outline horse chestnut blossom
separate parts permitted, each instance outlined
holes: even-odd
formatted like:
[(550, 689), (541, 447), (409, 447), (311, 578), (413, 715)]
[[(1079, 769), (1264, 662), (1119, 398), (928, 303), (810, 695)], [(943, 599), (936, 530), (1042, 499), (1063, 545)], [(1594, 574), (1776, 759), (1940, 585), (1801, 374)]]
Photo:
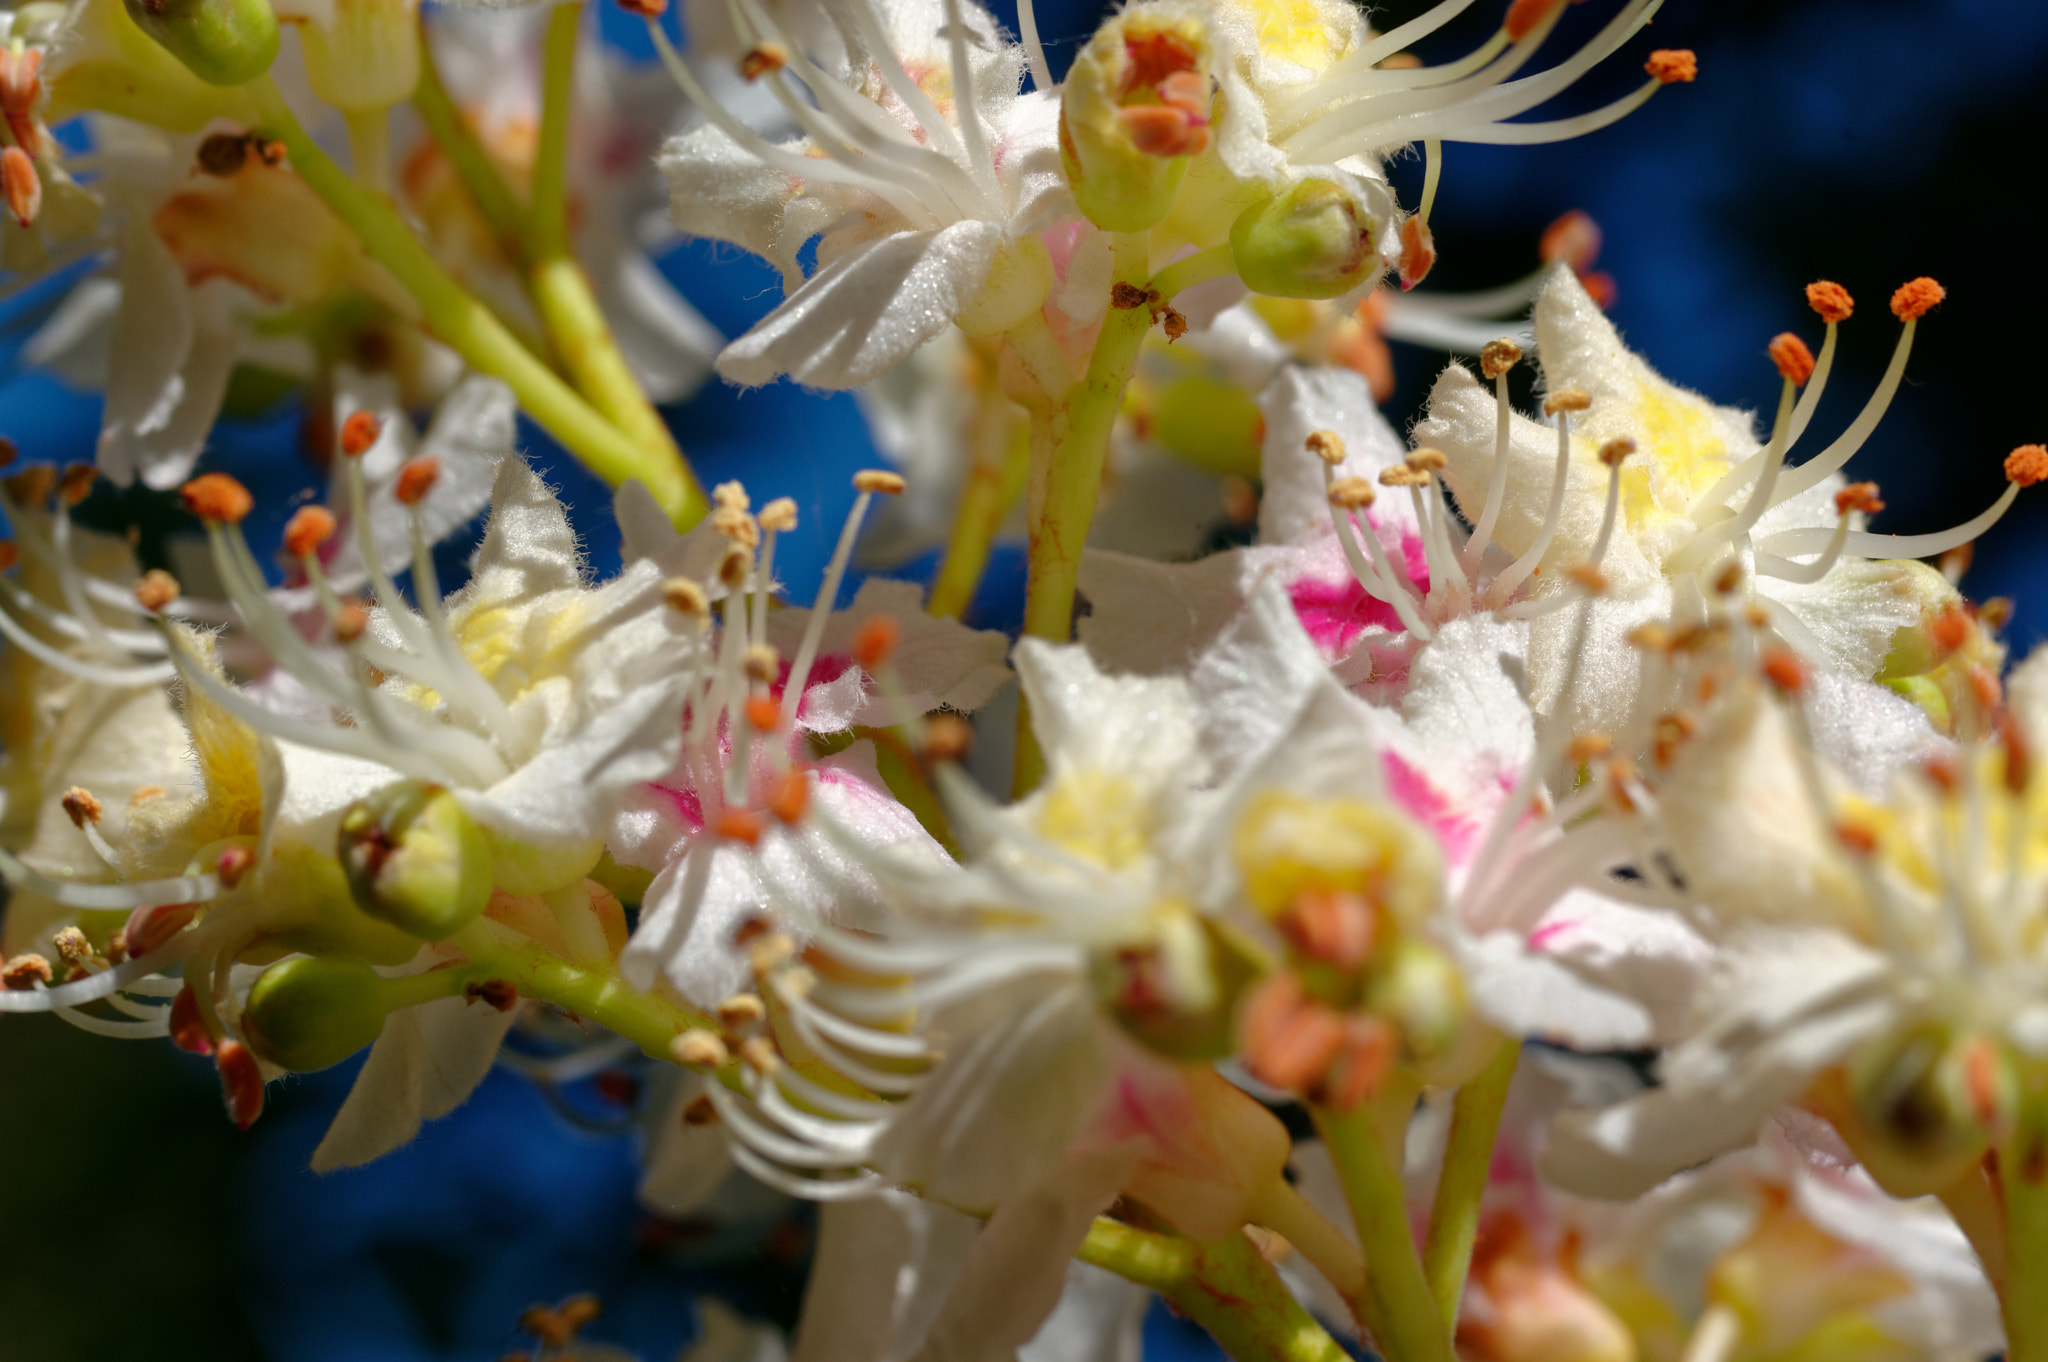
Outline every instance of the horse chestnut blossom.
[[(282, 1076), (358, 1064), (311, 1160), (320, 1173), (383, 1159), (503, 1068), (588, 1125), (559, 1089), (587, 1076), (643, 1135), (640, 1197), (660, 1217), (715, 1225), (731, 1207), (821, 1203), (795, 1332), (702, 1301), (697, 1362), (1129, 1362), (1156, 1296), (1243, 1362), (1332, 1362), (1359, 1347), (1400, 1362), (2048, 1357), (2048, 941), (2041, 924), (2048, 658), (2005, 669), (2008, 604), (1966, 596), (1967, 552), (2048, 470), (2041, 444), (2011, 450), (1995, 502), (1951, 530), (1883, 534), (1884, 493), (1849, 468), (1901, 395), (1918, 329), (1971, 302), (1920, 276), (1892, 292), (1893, 357), (1847, 427), (1809, 455), (1845, 328), (1879, 310), (1818, 279), (1759, 347), (1781, 385), (1766, 420), (1677, 387), (1621, 340), (1591, 218), (1569, 213), (1533, 244), (1544, 267), (1479, 294), (1430, 291), (1443, 145), (1586, 137), (1702, 71), (1691, 51), (1642, 44), (1658, 0), (1598, 0), (1579, 47), (1555, 54), (1563, 0), (1445, 0), (1383, 34), (1336, 0), (1135, 0), (1101, 21), (1057, 81), (1027, 2), (1014, 37), (976, 0), (692, 3), (679, 41), (658, 0), (619, 0), (647, 26), (659, 66), (592, 47), (587, 5), (440, 12), (399, 0), (37, 3), (0, 12), (0, 258), (27, 365), (104, 396), (90, 451), (47, 433), (0, 441), (0, 1011), (172, 1046), (216, 1076), (229, 1120), (248, 1129)], [(755, 389), (782, 380), (849, 391), (893, 468), (842, 469), (759, 396), (718, 418), (715, 486), (691, 465), (708, 407), (664, 411), (703, 382)], [(784, 295), (727, 345), (648, 263), (675, 232), (759, 255)], [(517, 1319), (542, 1357), (618, 1357), (584, 1281)], [(1027, 535), (1019, 637), (982, 627), (997, 540)], [(1394, 424), (1391, 338), (1443, 353), (1419, 421)], [(1610, 58), (1645, 75), (1615, 103), (1537, 114)], [(1407, 51), (1471, 10), (1487, 37), (1433, 66)], [(1386, 170), (1416, 148), (1421, 197), (1403, 204)], [(565, 458), (612, 490), (589, 502)]]

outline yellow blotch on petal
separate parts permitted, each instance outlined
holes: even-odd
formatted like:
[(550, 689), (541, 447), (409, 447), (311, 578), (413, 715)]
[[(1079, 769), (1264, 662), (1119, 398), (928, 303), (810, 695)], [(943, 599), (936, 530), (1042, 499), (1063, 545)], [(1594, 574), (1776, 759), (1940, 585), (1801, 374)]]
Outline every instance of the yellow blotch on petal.
[(1084, 769), (1062, 775), (1047, 791), (1037, 813), (1038, 832), (1061, 849), (1109, 870), (1120, 870), (1136, 864), (1149, 854), (1150, 826), (1146, 804), (1130, 779), (1113, 773)]
[(1643, 383), (1628, 423), (1645, 457), (1629, 461), (1621, 473), (1621, 503), (1629, 530), (1638, 533), (1684, 516), (1692, 501), (1711, 487), (1733, 465), (1726, 444), (1715, 432), (1711, 409), (1697, 399)]
[(1391, 807), (1353, 799), (1313, 799), (1271, 789), (1251, 797), (1235, 829), (1233, 850), (1252, 905), (1266, 915), (1278, 915), (1306, 892), (1354, 892), (1382, 908), (1402, 927), (1415, 927), (1442, 897), (1443, 870), (1437, 844), (1414, 822)]

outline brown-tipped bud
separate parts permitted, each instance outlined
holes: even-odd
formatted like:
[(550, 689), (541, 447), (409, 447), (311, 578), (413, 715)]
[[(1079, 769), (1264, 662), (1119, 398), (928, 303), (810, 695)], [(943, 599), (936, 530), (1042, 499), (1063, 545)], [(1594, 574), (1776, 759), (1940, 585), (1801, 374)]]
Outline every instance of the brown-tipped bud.
[(1850, 318), (1854, 309), (1853, 298), (1843, 286), (1832, 281), (1822, 280), (1806, 286), (1805, 295), (1810, 306), (1828, 324), (1837, 324)]
[(757, 815), (747, 810), (729, 807), (718, 816), (713, 829), (721, 838), (752, 846), (758, 843), (762, 830), (761, 820)]
[(363, 456), (377, 443), (382, 431), (382, 421), (376, 414), (365, 409), (358, 409), (350, 414), (343, 422), (339, 437), (340, 450), (346, 457), (355, 458)]
[(6, 207), (23, 229), (29, 227), (39, 215), (42, 202), (42, 185), (33, 159), (19, 147), (11, 145), (0, 151), (0, 197), (4, 197)]
[(1688, 49), (1660, 49), (1652, 52), (1643, 67), (1647, 73), (1664, 85), (1682, 82), (1689, 83), (1695, 80), (1697, 75), (1697, 61), (1695, 53)]
[(201, 906), (196, 903), (142, 906), (131, 913), (123, 929), (129, 954), (135, 957), (148, 955), (168, 942), (193, 921)]
[(224, 889), (234, 890), (254, 867), (256, 860), (255, 852), (247, 846), (239, 843), (231, 843), (222, 849), (216, 860), (215, 873)]
[(1770, 683), (1785, 693), (1796, 694), (1804, 690), (1809, 680), (1809, 671), (1804, 661), (1791, 649), (1781, 646), (1774, 646), (1764, 650), (1760, 664), (1761, 673)]
[(200, 173), (215, 178), (228, 178), (238, 173), (245, 165), (251, 149), (249, 137), (244, 134), (217, 132), (204, 139), (197, 150), (196, 165)]
[(440, 460), (431, 456), (419, 456), (409, 460), (401, 469), (394, 485), (394, 497), (401, 505), (416, 506), (430, 494), (440, 475)]
[(1834, 500), (1838, 516), (1856, 512), (1873, 515), (1883, 510), (1886, 504), (1879, 498), (1879, 485), (1871, 480), (1849, 484), (1836, 493)]
[(1597, 457), (1602, 464), (1610, 468), (1618, 466), (1637, 451), (1637, 444), (1632, 438), (1622, 437), (1607, 442), (1599, 449)]
[(759, 996), (751, 993), (738, 993), (728, 997), (718, 1005), (717, 1012), (720, 1023), (729, 1031), (739, 1031), (761, 1023), (766, 1017), (766, 1005)]
[(1315, 430), (1306, 437), (1305, 448), (1327, 464), (1333, 466), (1340, 465), (1347, 456), (1346, 446), (1342, 438), (1336, 432), (1328, 430)]
[(852, 657), (862, 670), (872, 674), (888, 662), (902, 639), (901, 625), (892, 616), (876, 616), (864, 622), (856, 632), (850, 649)]
[(1335, 481), (1329, 488), (1328, 497), (1332, 505), (1343, 509), (1354, 510), (1363, 509), (1372, 505), (1377, 495), (1371, 480), (1361, 477), (1348, 477)]
[(55, 467), (37, 463), (7, 477), (4, 484), (9, 496), (16, 504), (27, 507), (41, 507), (47, 503), (56, 485), (57, 473)]
[(720, 1037), (705, 1029), (693, 1028), (676, 1037), (671, 1044), (671, 1052), (677, 1063), (690, 1067), (715, 1070), (724, 1066), (730, 1058), (728, 1048)]
[(360, 601), (349, 601), (343, 603), (335, 615), (333, 622), (335, 639), (344, 644), (350, 644), (359, 639), (367, 632), (371, 618), (368, 608)]
[(60, 477), (58, 495), (66, 505), (75, 506), (81, 503), (90, 495), (98, 476), (96, 468), (90, 463), (79, 462), (68, 465), (64, 468)]
[(2038, 444), (2021, 445), (2011, 451), (2004, 461), (2004, 472), (2009, 481), (2023, 487), (2031, 486), (2048, 478), (2048, 447)]
[(1902, 285), (1893, 293), (1890, 303), (1892, 312), (1901, 321), (1915, 320), (1943, 301), (1946, 291), (1937, 281), (1929, 277), (1919, 277)]
[(782, 69), (788, 64), (790, 57), (788, 49), (779, 43), (765, 41), (758, 44), (743, 55), (738, 66), (739, 73), (748, 82), (756, 81), (762, 76)]
[(1574, 209), (1562, 215), (1546, 228), (1539, 241), (1539, 255), (1547, 264), (1566, 264), (1576, 272), (1590, 269), (1599, 255), (1602, 245), (1602, 233), (1594, 219), (1584, 211)]
[(288, 553), (299, 559), (311, 557), (333, 536), (337, 528), (336, 518), (325, 506), (307, 504), (294, 513), (283, 532), (283, 543)]
[(501, 1013), (511, 1012), (519, 1003), (519, 994), (515, 985), (508, 980), (498, 979), (488, 979), (470, 983), (464, 989), (465, 1002), (480, 1002)]
[(807, 809), (809, 796), (809, 784), (805, 774), (800, 768), (793, 768), (779, 777), (772, 788), (766, 802), (767, 810), (784, 825), (795, 825), (801, 821)]
[(1511, 41), (1519, 42), (1555, 12), (1563, 7), (1564, 0), (1513, 0), (1504, 19), (1503, 29)]
[(1496, 379), (1512, 370), (1522, 359), (1523, 351), (1517, 343), (1507, 338), (1501, 338), (1487, 343), (1481, 351), (1481, 369), (1485, 377), (1490, 380)]
[(780, 497), (772, 500), (763, 507), (758, 518), (761, 529), (780, 532), (794, 531), (798, 523), (798, 509), (795, 501), (788, 497)]
[(171, 574), (161, 569), (150, 569), (137, 582), (133, 592), (139, 605), (152, 613), (159, 613), (176, 600), (182, 591), (180, 585)]
[(180, 988), (173, 1000), (168, 1021), (170, 1038), (178, 1048), (192, 1054), (208, 1056), (214, 1052), (214, 1039), (207, 1030), (198, 1008), (196, 996), (189, 984)]
[(684, 577), (675, 577), (666, 580), (662, 586), (663, 599), (669, 608), (684, 616), (708, 622), (710, 604), (708, 595), (703, 587), (695, 581)]
[(247, 1131), (260, 1116), (264, 1102), (264, 1084), (257, 1058), (247, 1047), (234, 1040), (225, 1040), (220, 1045), (215, 1058), (228, 1115), (239, 1130)]
[(232, 525), (238, 525), (253, 509), (253, 497), (243, 485), (229, 475), (218, 472), (203, 474), (185, 483), (180, 490), (180, 496), (187, 510), (205, 521)]
[(1590, 408), (1592, 400), (1590, 393), (1575, 387), (1566, 387), (1551, 393), (1542, 404), (1545, 415), (1555, 415), (1561, 412), (1581, 412)]
[(973, 731), (971, 725), (958, 714), (940, 713), (930, 716), (925, 723), (922, 756), (927, 763), (962, 761), (972, 747)]
[(63, 809), (74, 825), (82, 830), (87, 823), (98, 824), (102, 815), (102, 806), (98, 798), (82, 787), (72, 786), (62, 797), (61, 802)]
[(1803, 386), (1811, 376), (1815, 363), (1813, 354), (1804, 341), (1794, 333), (1786, 332), (1774, 337), (1768, 347), (1768, 353), (1781, 376), (1796, 386)]
[(40, 985), (47, 986), (55, 975), (46, 957), (36, 953), (25, 953), (6, 960), (0, 967), (0, 986), (13, 991), (27, 991)]
[(0, 572), (9, 571), (19, 563), (19, 546), (11, 539), (0, 539)]
[(875, 493), (894, 496), (903, 493), (907, 485), (905, 479), (899, 474), (888, 470), (868, 469), (854, 474), (853, 485), (858, 492)]

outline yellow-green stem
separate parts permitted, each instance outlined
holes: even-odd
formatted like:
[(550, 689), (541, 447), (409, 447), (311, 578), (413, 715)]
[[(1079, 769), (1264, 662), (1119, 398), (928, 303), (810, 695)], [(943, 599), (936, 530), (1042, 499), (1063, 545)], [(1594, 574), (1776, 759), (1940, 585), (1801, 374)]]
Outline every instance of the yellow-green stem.
[(1366, 1293), (1374, 1309), (1369, 1312), (1383, 1353), (1402, 1362), (1452, 1362), (1451, 1336), (1441, 1319), (1410, 1230), (1400, 1166), (1391, 1159), (1369, 1106), (1343, 1112), (1314, 1107), (1313, 1115), (1342, 1184), (1369, 1268)]
[(1170, 301), (1179, 291), (1235, 271), (1234, 255), (1231, 245), (1227, 242), (1184, 258), (1161, 270), (1152, 281), (1152, 287), (1158, 291), (1163, 301)]
[(479, 920), (451, 938), (468, 956), (470, 970), (479, 978), (501, 979), (513, 984), (521, 994), (548, 1002), (630, 1040), (651, 1057), (671, 1062), (670, 1046), (675, 1037), (692, 1028), (718, 1029), (715, 1021), (664, 997), (661, 991), (638, 992), (612, 973), (572, 966), (537, 943)]
[(508, 261), (523, 265), (526, 248), (526, 218), (513, 190), (442, 83), (433, 56), (424, 15), (421, 19), (421, 78), (413, 97), (414, 106), (486, 221)]
[(705, 512), (704, 498), (680, 460), (631, 441), (524, 347), (488, 309), (443, 270), (385, 197), (364, 192), (311, 140), (267, 76), (245, 87), (256, 105), (264, 136), (285, 144), (295, 171), (356, 235), (367, 251), (413, 295), (430, 330), (474, 368), (506, 382), (524, 409), (569, 450), (612, 486), (634, 477), (642, 481), (679, 528), (695, 524)]
[(574, 100), (574, 73), (583, 4), (577, 0), (552, 9), (544, 38), (542, 108), (525, 245), (530, 290), (554, 348), (574, 385), (606, 418), (652, 455), (676, 463), (700, 503), (703, 495), (672, 432), (648, 398), (616, 342), (587, 277), (571, 250), (568, 222), (567, 170), (569, 129)]
[(985, 399), (972, 440), (974, 455), (949, 540), (928, 597), (927, 610), (935, 616), (957, 618), (971, 605), (983, 577), (998, 530), (1021, 494), (1030, 467), (1031, 424), (1012, 406), (991, 395)]
[(2025, 1086), (2014, 1134), (2001, 1151), (1999, 1163), (2006, 1208), (2007, 1274), (2002, 1300), (2009, 1362), (2048, 1362), (2048, 1069), (2034, 1065), (2024, 1080)]
[(2007, 1258), (2005, 1217), (1996, 1182), (1983, 1167), (1975, 1167), (1955, 1183), (1936, 1194), (1972, 1246), (1989, 1281), (1996, 1292), (2003, 1293), (2007, 1276)]
[(1458, 1090), (1424, 1250), (1424, 1271), (1446, 1330), (1455, 1333), (1461, 1295), (1467, 1277), (1506, 1097), (1519, 1058), (1520, 1042), (1507, 1039), (1486, 1067)]
[(379, 194), (391, 193), (389, 130), (389, 108), (345, 111), (345, 121), (348, 128), (352, 170), (357, 181), (368, 191)]
[(1289, 1293), (1272, 1268), (1241, 1233), (1207, 1245), (1098, 1218), (1076, 1257), (1158, 1292), (1176, 1308), (1206, 1329), (1236, 1362), (1345, 1362), (1345, 1352)]

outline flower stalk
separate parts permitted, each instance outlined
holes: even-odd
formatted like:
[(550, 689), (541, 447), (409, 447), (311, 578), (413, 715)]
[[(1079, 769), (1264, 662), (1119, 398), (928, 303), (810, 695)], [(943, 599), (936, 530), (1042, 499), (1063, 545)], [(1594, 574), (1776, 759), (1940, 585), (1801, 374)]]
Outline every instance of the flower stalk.
[(1457, 1091), (1442, 1169), (1435, 1196), (1423, 1257), (1424, 1272), (1447, 1330), (1455, 1330), (1463, 1287), (1469, 1270), (1483, 1201), (1508, 1092), (1519, 1059), (1520, 1042), (1505, 1040), (1491, 1062)]
[(662, 991), (638, 992), (614, 974), (571, 966), (539, 944), (480, 919), (449, 939), (462, 950), (470, 963), (465, 967), (475, 979), (499, 979), (513, 984), (521, 994), (539, 999), (602, 1026), (633, 1042), (651, 1057), (667, 1063), (672, 1057), (670, 1047), (675, 1038), (690, 1029), (714, 1027), (717, 1023), (664, 997)]
[(527, 350), (484, 305), (445, 273), (386, 198), (367, 192), (332, 161), (307, 134), (267, 76), (244, 86), (255, 104), (264, 135), (283, 144), (297, 173), (357, 236), (371, 256), (391, 272), (419, 303), (427, 327), (475, 368), (505, 382), (536, 421), (610, 485), (639, 478), (678, 527), (696, 524), (707, 507), (701, 490), (680, 458), (650, 450), (626, 436)]
[(1403, 1178), (1369, 1104), (1345, 1111), (1313, 1107), (1313, 1115), (1342, 1184), (1370, 1270), (1365, 1295), (1369, 1323), (1387, 1354), (1404, 1362), (1451, 1362), (1450, 1334), (1442, 1319), (1408, 1225)]
[(2041, 1288), (2048, 1280), (2048, 1076), (2037, 1066), (2028, 1076), (2013, 1135), (2000, 1152), (2001, 1179), (2005, 1195), (2008, 1265), (2002, 1304), (2008, 1344), (2006, 1356), (2013, 1362), (2044, 1362), (2048, 1357), (2048, 1291)]

